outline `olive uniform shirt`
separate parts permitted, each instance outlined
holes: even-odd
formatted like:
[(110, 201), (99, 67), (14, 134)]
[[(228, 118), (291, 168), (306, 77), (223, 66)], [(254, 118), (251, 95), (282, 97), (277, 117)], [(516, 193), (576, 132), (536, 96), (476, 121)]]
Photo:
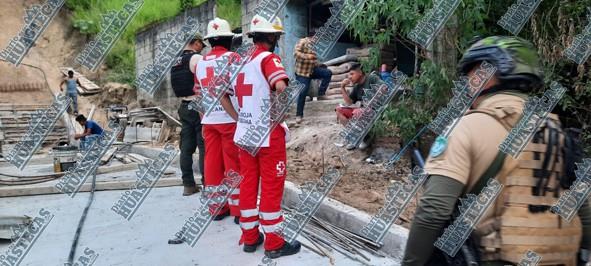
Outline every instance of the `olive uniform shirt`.
[[(448, 141), (446, 149), (439, 156), (433, 157), (429, 156), (426, 162), (425, 171), (430, 175), (440, 175), (450, 177), (466, 185), (465, 192), (470, 190), (486, 170), (491, 164), (499, 151), (499, 146), (507, 136), (509, 132), (496, 119), (489, 115), (481, 113), (472, 113), (461, 118), (457, 125), (452, 131), (447, 140)], [(516, 109), (520, 113), (522, 112), (525, 99), (516, 95), (501, 93), (497, 93), (489, 96), (481, 101), (476, 109), (486, 107), (511, 107)]]
[[(433, 230), (439, 230), (435, 227), (443, 225), (441, 220), (446, 218), (434, 216), (452, 210), (443, 210), (439, 208), (451, 207), (460, 191), (450, 192), (459, 189), (460, 182), (463, 186), (463, 194), (469, 192), (493, 161), (499, 151), (498, 147), (507, 136), (509, 132), (496, 119), (489, 115), (481, 113), (473, 113), (462, 117), (447, 139), (447, 146), (440, 155), (430, 156), (426, 161), (425, 170), (429, 175), (433, 184), (426, 183), (427, 189), (422, 197), (412, 225), (405, 257), (402, 265), (422, 265), (427, 262), (433, 249), (432, 243), (429, 247), (423, 246), (431, 241), (430, 237), (434, 237)], [(476, 109), (486, 107), (512, 107), (521, 114), (525, 101), (525, 95), (508, 92), (501, 92), (489, 95), (482, 96)], [(591, 215), (587, 204), (584, 204), (579, 211), (583, 228), (582, 248), (586, 248), (590, 245), (591, 233)], [(482, 218), (481, 223), (492, 218), (494, 208), (490, 207)], [(453, 179), (459, 183), (446, 181), (447, 177)], [(451, 191), (445, 193), (446, 188)], [(438, 191), (428, 191), (434, 189)]]

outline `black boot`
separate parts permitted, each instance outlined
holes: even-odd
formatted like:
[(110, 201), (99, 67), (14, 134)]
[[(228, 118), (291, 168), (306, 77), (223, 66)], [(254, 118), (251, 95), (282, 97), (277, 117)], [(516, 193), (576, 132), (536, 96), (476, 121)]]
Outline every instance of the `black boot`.
[(214, 216), (213, 220), (216, 221), (217, 221), (221, 220), (230, 215), (230, 211), (228, 210), (227, 212), (219, 214), (215, 216)]
[(263, 234), (259, 232), (259, 237), (256, 243), (251, 245), (244, 244), (243, 250), (245, 251), (243, 252), (251, 253), (256, 251), (257, 247), (261, 245), (264, 241), (264, 236)]
[(295, 240), (291, 243), (289, 243), (285, 242), (282, 248), (276, 250), (266, 251), (265, 250), (265, 255), (270, 258), (273, 259), (278, 258), (282, 256), (287, 256), (295, 254), (299, 252), (301, 248), (301, 245), (299, 241)]
[(234, 223), (238, 225), (239, 224), (239, 220), (240, 216), (235, 216), (234, 219)]

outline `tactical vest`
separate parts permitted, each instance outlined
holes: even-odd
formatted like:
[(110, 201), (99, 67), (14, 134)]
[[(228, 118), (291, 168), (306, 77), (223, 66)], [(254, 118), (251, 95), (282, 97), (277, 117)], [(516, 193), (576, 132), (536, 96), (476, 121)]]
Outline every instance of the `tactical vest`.
[[(483, 221), (476, 227), (475, 232), (480, 238), (481, 257), (483, 261), (501, 260), (518, 264), (529, 249), (541, 256), (540, 265), (576, 265), (576, 258), (582, 236), (581, 225), (579, 217), (575, 216), (570, 223), (563, 219), (558, 215), (550, 212), (549, 207), (556, 203), (562, 191), (559, 180), (562, 172), (564, 162), (562, 152), (565, 139), (558, 118), (555, 114), (549, 114), (547, 121), (542, 124), (535, 135), (525, 147), (516, 160), (510, 155), (506, 156), (503, 165), (496, 178), (504, 187), (494, 204), (494, 218)], [(491, 107), (472, 110), (467, 113), (483, 113), (492, 116), (504, 126), (508, 132), (516, 125), (521, 116), (521, 112), (510, 107), (496, 108)]]
[(171, 69), (171, 84), (174, 92), (177, 97), (183, 97), (190, 96), (194, 95), (193, 86), (194, 88), (194, 75), (191, 71), (189, 67), (191, 57), (197, 52), (185, 50), (177, 59), (176, 63)]

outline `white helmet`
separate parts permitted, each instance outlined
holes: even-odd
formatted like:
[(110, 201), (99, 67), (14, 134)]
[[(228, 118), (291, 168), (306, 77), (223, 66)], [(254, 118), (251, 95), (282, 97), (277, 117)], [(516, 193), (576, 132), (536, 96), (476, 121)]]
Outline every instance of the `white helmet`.
[(207, 30), (207, 34), (204, 39), (207, 39), (217, 37), (234, 37), (235, 35), (231, 31), (229, 23), (226, 20), (216, 17), (208, 23)]
[(256, 33), (256, 32), (263, 33), (279, 33), (284, 34), (283, 27), (281, 20), (277, 17), (271, 22), (259, 15), (255, 15), (252, 19), (251, 21), (249, 34)]

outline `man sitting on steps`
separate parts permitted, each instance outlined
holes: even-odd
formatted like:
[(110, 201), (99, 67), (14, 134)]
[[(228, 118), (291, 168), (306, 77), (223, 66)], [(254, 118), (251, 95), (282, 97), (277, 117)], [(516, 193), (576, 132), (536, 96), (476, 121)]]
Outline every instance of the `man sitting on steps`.
[[(363, 96), (365, 95), (365, 91), (371, 89), (371, 85), (376, 85), (380, 86), (386, 84), (376, 75), (366, 75), (361, 68), (361, 64), (355, 62), (351, 68), (347, 78), (342, 81), (341, 86), (341, 93), (346, 105), (341, 105), (336, 108), (337, 119), (343, 126), (347, 125), (353, 116), (357, 115), (361, 115), (362, 109), (364, 107), (363, 100)], [(368, 146), (366, 137), (359, 145), (359, 149), (364, 149)], [(346, 87), (353, 84), (353, 91), (349, 94)], [(359, 107), (351, 106), (359, 101), (361, 102)], [(346, 148), (350, 150), (357, 147), (350, 145)], [(344, 146), (344, 144), (335, 144), (338, 146)]]

